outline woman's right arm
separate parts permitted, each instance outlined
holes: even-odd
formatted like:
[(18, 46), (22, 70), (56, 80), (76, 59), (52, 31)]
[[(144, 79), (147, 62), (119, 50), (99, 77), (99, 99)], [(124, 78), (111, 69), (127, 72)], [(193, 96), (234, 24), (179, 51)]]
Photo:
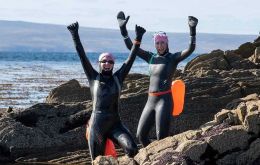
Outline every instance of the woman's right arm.
[[(129, 36), (128, 37), (128, 32), (126, 28), (126, 25), (130, 17), (129, 15), (126, 19), (125, 16), (124, 12), (120, 11), (117, 16), (117, 19), (119, 24), (121, 35), (123, 36), (126, 47), (130, 50), (131, 50), (131, 49), (133, 45), (133, 44)], [(137, 52), (137, 55), (148, 63), (149, 63), (150, 60), (152, 56), (152, 53), (151, 53), (140, 48), (139, 48)]]
[(70, 32), (71, 32), (72, 38), (78, 54), (80, 58), (84, 71), (88, 78), (90, 80), (94, 78), (96, 72), (93, 68), (88, 58), (87, 57), (81, 42), (80, 39), (78, 32), (79, 27), (78, 22), (72, 24), (67, 27)]

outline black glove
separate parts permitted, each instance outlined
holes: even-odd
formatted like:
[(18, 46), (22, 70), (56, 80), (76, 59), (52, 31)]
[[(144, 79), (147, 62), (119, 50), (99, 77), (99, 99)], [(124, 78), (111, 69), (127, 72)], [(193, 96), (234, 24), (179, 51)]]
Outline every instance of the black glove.
[(139, 42), (141, 42), (143, 35), (146, 31), (143, 27), (139, 26), (136, 25), (135, 27), (136, 39), (135, 40)]
[(195, 36), (196, 34), (196, 28), (198, 21), (198, 19), (192, 16), (189, 16), (188, 18), (188, 22), (190, 29), (190, 34), (191, 36)]
[(130, 17), (131, 16), (127, 16), (127, 18), (125, 18), (125, 15), (123, 11), (120, 11), (117, 16), (117, 18), (119, 25), (121, 33), (121, 34), (123, 37), (127, 37), (128, 35), (127, 28), (126, 30), (126, 25)]
[(67, 29), (71, 32), (73, 38), (77, 37), (78, 35), (78, 31), (79, 27), (78, 22), (72, 24), (68, 26), (67, 25)]

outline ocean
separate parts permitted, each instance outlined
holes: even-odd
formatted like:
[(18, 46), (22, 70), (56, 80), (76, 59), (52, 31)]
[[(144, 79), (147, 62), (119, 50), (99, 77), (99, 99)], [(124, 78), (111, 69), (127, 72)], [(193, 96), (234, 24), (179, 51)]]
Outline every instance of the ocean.
[[(79, 81), (82, 86), (87, 86), (88, 84), (85, 74), (81, 65), (80, 60), (76, 53), (40, 52), (0, 52), (0, 110), (3, 110), (9, 107), (18, 108), (26, 108), (37, 103), (43, 103), (51, 90), (56, 87), (72, 79), (75, 79)], [(131, 69), (130, 73), (134, 73), (149, 74), (148, 68), (148, 64), (138, 57), (137, 57)], [(128, 53), (113, 53), (116, 60), (114, 71), (118, 69), (121, 65), (128, 57)], [(100, 53), (86, 53), (89, 59), (95, 69), (98, 70), (98, 57)], [(178, 68), (183, 68), (187, 62), (197, 56), (194, 54), (178, 65)]]

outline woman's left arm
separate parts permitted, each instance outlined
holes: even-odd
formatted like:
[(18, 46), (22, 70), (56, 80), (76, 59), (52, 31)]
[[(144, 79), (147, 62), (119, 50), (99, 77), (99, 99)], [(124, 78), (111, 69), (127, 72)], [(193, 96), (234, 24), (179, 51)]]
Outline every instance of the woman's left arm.
[(119, 79), (121, 82), (122, 83), (129, 72), (131, 68), (136, 57), (136, 55), (139, 49), (143, 35), (146, 31), (143, 27), (135, 25), (137, 26), (135, 28), (136, 38), (130, 52), (128, 57), (127, 59), (121, 67), (116, 73), (117, 74), (119, 74)]
[(192, 53), (195, 49), (196, 45), (196, 28), (198, 21), (198, 19), (192, 16), (189, 16), (188, 18), (188, 22), (190, 29), (190, 41), (189, 48), (185, 50), (182, 51), (180, 56), (179, 56), (177, 60), (180, 62), (181, 61), (185, 59), (192, 54)]

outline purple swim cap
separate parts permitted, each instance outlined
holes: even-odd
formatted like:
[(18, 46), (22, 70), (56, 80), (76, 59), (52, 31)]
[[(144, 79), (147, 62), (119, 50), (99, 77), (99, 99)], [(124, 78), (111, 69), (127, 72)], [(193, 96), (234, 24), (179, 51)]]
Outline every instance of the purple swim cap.
[(105, 56), (110, 57), (114, 62), (115, 60), (114, 56), (110, 53), (107, 52), (105, 53), (100, 54), (100, 55), (98, 60), (101, 61), (103, 57), (107, 57)]
[(160, 41), (162, 41), (168, 44), (168, 37), (165, 32), (161, 31), (160, 31), (154, 34), (154, 44), (155, 44)]

